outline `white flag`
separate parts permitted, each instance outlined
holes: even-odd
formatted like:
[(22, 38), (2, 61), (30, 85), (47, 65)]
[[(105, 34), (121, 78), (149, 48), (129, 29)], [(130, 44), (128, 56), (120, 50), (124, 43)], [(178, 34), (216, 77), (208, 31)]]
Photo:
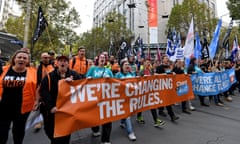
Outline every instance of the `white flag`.
[(188, 58), (194, 54), (194, 27), (193, 18), (192, 18), (190, 26), (188, 32), (185, 43), (184, 50), (184, 57)]

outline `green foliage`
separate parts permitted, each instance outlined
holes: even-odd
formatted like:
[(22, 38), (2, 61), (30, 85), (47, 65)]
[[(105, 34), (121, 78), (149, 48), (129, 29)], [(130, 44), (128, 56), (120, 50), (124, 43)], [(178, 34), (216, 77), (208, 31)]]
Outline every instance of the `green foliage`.
[(197, 30), (201, 38), (203, 35), (202, 31), (203, 32), (205, 29), (209, 32), (210, 38), (211, 40), (212, 34), (214, 31), (217, 23), (217, 19), (214, 18), (214, 14), (211, 11), (206, 5), (205, 3), (199, 3), (199, 1), (197, 0), (184, 0), (182, 4), (183, 5), (177, 5), (172, 9), (167, 26), (167, 27), (171, 27), (169, 28), (175, 27), (176, 30), (181, 32), (182, 37), (186, 37), (190, 24), (192, 16), (194, 20), (194, 28), (196, 32)]
[(6, 24), (5, 23), (6, 29), (6, 31), (9, 33), (15, 34), (19, 39), (23, 40), (24, 36), (24, 16), (20, 16), (22, 17), (14, 18), (9, 18)]
[(82, 34), (79, 42), (79, 46), (80, 44), (85, 46), (87, 50), (87, 56), (92, 58), (97, 55), (101, 52), (105, 51), (109, 51), (108, 50), (110, 46), (110, 41), (112, 41), (114, 46), (113, 51), (113, 55), (117, 56), (116, 55), (119, 48), (120, 42), (122, 37), (124, 37), (127, 41), (131, 41), (132, 32), (126, 27), (125, 18), (124, 16), (115, 12), (114, 12), (107, 14), (105, 21), (102, 25), (101, 27), (97, 27), (93, 28), (90, 32), (86, 32)]
[[(238, 38), (238, 43), (240, 39), (239, 40), (240, 37), (238, 35), (238, 27), (236, 26), (235, 25), (232, 29), (231, 33), (229, 37), (229, 40), (230, 44), (229, 42), (230, 51), (233, 46), (233, 42), (236, 35)], [(228, 29), (227, 27), (222, 27), (220, 35), (220, 41), (222, 41), (224, 37), (224, 36), (226, 33)]]
[[(28, 46), (32, 45), (31, 44), (31, 37), (33, 36), (36, 26), (38, 7), (41, 6), (43, 10), (45, 16), (48, 22), (48, 26), (46, 30), (42, 34), (34, 46), (33, 53), (33, 58), (35, 59), (39, 58), (40, 52), (47, 51), (51, 49), (58, 53), (62, 52), (65, 53), (70, 50), (65, 50), (65, 45), (68, 43), (75, 44), (79, 38), (74, 30), (74, 28), (78, 27), (81, 23), (80, 16), (75, 8), (71, 7), (71, 3), (64, 0), (32, 0), (31, 7), (31, 12), (32, 10), (31, 17), (29, 35), (29, 39)], [(24, 27), (26, 11), (27, 11), (26, 2), (19, 2), (23, 10), (23, 14), (21, 17), (14, 19), (9, 19), (6, 25), (6, 31), (13, 34), (17, 35), (19, 39), (23, 40), (24, 34)]]
[[(229, 37), (229, 56), (231, 53), (231, 51), (233, 47), (233, 42), (236, 35), (238, 39), (238, 43), (240, 39), (239, 38), (238, 31), (238, 27), (234, 26), (232, 29), (231, 33)], [(225, 54), (224, 56), (226, 50), (227, 49), (223, 48), (221, 43), (220, 42), (220, 46), (217, 53), (218, 53), (219, 57), (225, 58)], [(228, 27), (222, 27), (221, 30), (220, 37), (219, 41), (222, 42), (225, 34), (227, 33)]]
[(230, 13), (230, 17), (231, 17), (235, 20), (240, 20), (240, 1), (238, 0), (229, 0), (226, 2), (227, 6), (227, 7)]

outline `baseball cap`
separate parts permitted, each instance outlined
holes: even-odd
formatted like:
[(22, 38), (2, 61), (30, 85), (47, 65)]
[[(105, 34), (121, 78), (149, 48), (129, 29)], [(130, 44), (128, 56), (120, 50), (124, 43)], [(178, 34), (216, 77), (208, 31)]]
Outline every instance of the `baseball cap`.
[(68, 61), (69, 61), (69, 60), (68, 56), (63, 55), (59, 55), (58, 57), (57, 55), (57, 59), (56, 57), (57, 61), (58, 61), (62, 59), (64, 59)]

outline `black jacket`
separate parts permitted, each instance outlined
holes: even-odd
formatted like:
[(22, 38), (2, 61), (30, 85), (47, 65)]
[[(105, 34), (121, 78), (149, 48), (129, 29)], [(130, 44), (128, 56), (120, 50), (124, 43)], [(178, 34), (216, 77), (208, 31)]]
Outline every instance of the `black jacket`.
[[(37, 69), (37, 85), (39, 86), (41, 84), (42, 78), (42, 69), (43, 65), (46, 67), (47, 66), (52, 64), (44, 64), (41, 62), (40, 63), (40, 64)], [(54, 66), (53, 67), (54, 69)]]
[(180, 67), (175, 66), (173, 70), (173, 72), (175, 72), (177, 74), (184, 74), (184, 70)]
[[(57, 69), (57, 67), (54, 71), (49, 73), (50, 78), (50, 82), (49, 81), (48, 78), (48, 76), (45, 76), (41, 83), (40, 92), (41, 97), (47, 109), (47, 110), (51, 111), (52, 108), (56, 106), (56, 102), (58, 93), (58, 82), (61, 78)], [(73, 76), (73, 80), (78, 80), (86, 77), (83, 75), (81, 75), (76, 72), (72, 70), (68, 69), (67, 73), (66, 74), (66, 78), (72, 76)], [(49, 91), (49, 82), (50, 83), (50, 89)]]
[(188, 67), (187, 72), (189, 74), (193, 74), (195, 72), (194, 67), (193, 63), (192, 65), (191, 63)]
[(165, 73), (165, 69), (171, 68), (169, 67), (171, 66), (162, 64), (156, 68), (156, 73), (160, 74), (164, 74)]

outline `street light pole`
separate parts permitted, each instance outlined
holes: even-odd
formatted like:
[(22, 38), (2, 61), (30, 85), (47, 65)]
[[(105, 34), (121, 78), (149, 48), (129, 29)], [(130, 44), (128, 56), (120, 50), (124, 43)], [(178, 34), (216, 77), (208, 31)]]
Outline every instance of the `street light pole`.
[[(135, 31), (134, 30), (134, 8), (136, 8), (136, 3), (135, 5), (134, 0), (130, 0), (130, 4), (128, 4), (128, 8), (130, 9), (129, 14), (130, 12), (129, 21), (129, 27), (131, 32)], [(131, 36), (131, 48), (132, 46), (132, 37), (135, 37), (135, 34)], [(133, 53), (133, 49), (131, 49), (132, 51), (132, 55)]]
[(31, 10), (31, 4), (32, 0), (28, 0), (27, 3), (27, 12), (25, 20), (25, 24), (24, 37), (24, 42), (23, 47), (26, 48), (28, 47), (28, 41), (29, 27), (30, 22)]
[(150, 12), (149, 7), (150, 7), (148, 1), (146, 0), (145, 3), (147, 10), (147, 37), (148, 51), (148, 58), (152, 57), (151, 56), (150, 51), (150, 37), (149, 24), (149, 10)]

